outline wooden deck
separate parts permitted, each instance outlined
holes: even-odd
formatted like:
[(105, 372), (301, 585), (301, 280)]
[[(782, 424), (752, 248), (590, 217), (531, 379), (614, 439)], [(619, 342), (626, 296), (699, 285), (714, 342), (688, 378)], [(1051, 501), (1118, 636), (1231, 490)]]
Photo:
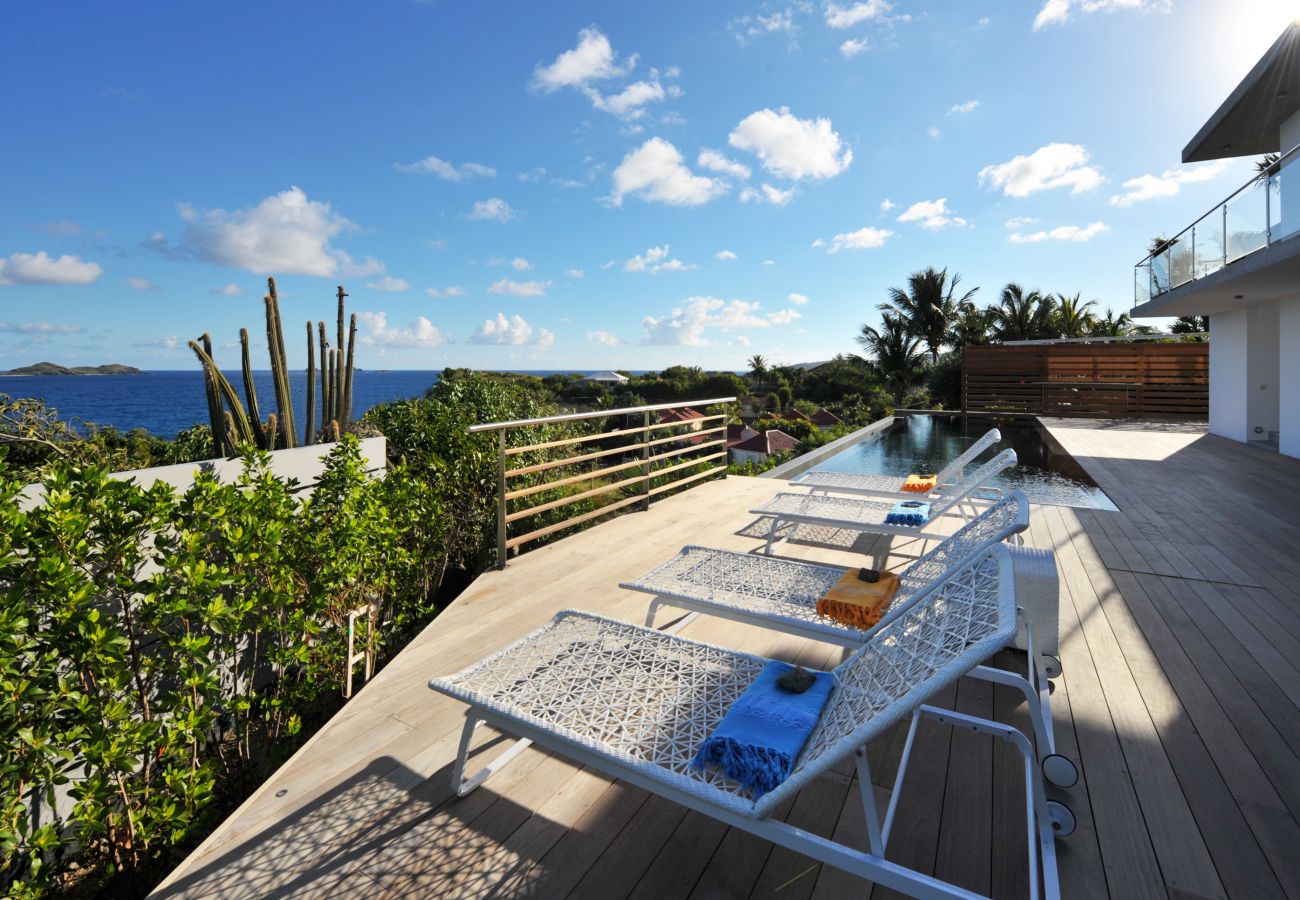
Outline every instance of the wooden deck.
[[(1184, 428), (1057, 419), (1052, 432), (1087, 468), (1121, 509), (1118, 513), (1034, 506), (1029, 543), (1055, 549), (1061, 576), (1062, 675), (1053, 699), (1059, 750), (1080, 762), (1082, 779), (1071, 791), (1048, 791), (1070, 805), (1079, 821), (1077, 833), (1058, 842), (1063, 894), (1071, 898), (1300, 897), (1300, 463)], [(866, 895), (871, 885), (533, 748), (465, 799), (452, 799), (449, 776), (464, 707), (429, 691), (427, 677), (459, 669), (570, 606), (640, 622), (648, 598), (617, 589), (618, 580), (643, 573), (688, 542), (754, 550), (745, 511), (785, 483), (735, 477), (705, 485), (527, 555), (477, 581), (173, 873), (159, 894), (180, 897), (729, 897), (834, 898)], [(923, 725), (890, 847), (890, 858), (993, 896), (1026, 896), (1022, 799), (1015, 756), (989, 739)], [(781, 815), (798, 826), (864, 847), (866, 835), (850, 766), (807, 787)], [(703, 617), (685, 626), (687, 636), (822, 667), (838, 662), (842, 650)], [(1025, 727), (1024, 705), (1008, 690), (966, 678), (934, 701)], [(916, 547), (867, 539), (850, 548), (790, 543), (786, 555), (837, 561), (890, 558), (899, 566)], [(899, 734), (872, 744), (873, 773), (888, 785), (902, 749)]]

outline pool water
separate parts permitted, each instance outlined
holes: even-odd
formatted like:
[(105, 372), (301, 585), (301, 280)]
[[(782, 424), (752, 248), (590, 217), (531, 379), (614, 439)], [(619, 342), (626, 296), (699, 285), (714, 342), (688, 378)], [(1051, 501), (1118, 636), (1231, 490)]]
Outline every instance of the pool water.
[(1080, 465), (1036, 420), (1021, 418), (1000, 419), (954, 415), (911, 415), (901, 419), (884, 431), (874, 434), (813, 466), (812, 470), (894, 475), (901, 479), (912, 473), (937, 472), (991, 428), (998, 427), (1003, 439), (978, 457), (975, 464), (982, 463), (1005, 448), (1015, 449), (1019, 463), (993, 480), (992, 484), (1003, 489), (1022, 489), (1033, 503), (1115, 511), (1117, 507)]

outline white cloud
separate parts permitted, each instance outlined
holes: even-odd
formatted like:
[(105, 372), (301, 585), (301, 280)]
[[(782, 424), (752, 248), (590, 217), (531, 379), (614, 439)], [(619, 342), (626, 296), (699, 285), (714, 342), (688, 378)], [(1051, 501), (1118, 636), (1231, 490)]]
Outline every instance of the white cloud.
[(668, 94), (660, 82), (656, 79), (649, 81), (637, 81), (625, 87), (619, 93), (603, 96), (592, 88), (586, 92), (594, 107), (624, 119), (633, 120), (640, 118), (645, 114), (644, 106), (650, 103), (663, 101)]
[(819, 237), (815, 239), (810, 245), (810, 247), (815, 248), (820, 248), (825, 246), (825, 240)]
[(660, 317), (647, 316), (643, 320), (643, 335), (641, 344), (704, 347), (711, 343), (706, 333), (711, 329), (723, 331), (737, 331), (757, 329), (786, 324), (801, 317), (797, 311), (789, 309), (763, 314), (758, 303), (735, 299), (728, 301), (708, 296), (695, 296), (687, 299), (683, 306), (675, 308), (668, 314)]
[(81, 326), (69, 323), (51, 323), (47, 322), (21, 323), (0, 322), (0, 333), (9, 333), (33, 335), (66, 334), (79, 333), (83, 331)]
[(441, 289), (434, 287), (427, 288), (425, 292), (428, 296), (435, 299), (454, 298), (464, 296), (464, 291), (462, 287), (458, 286), (451, 286)]
[(475, 177), (494, 177), (497, 173), (495, 169), (478, 163), (465, 163), (458, 166), (436, 156), (431, 155), (418, 161), (408, 164), (394, 164), (394, 169), (400, 172), (412, 174), (430, 174), (451, 182), (458, 182)]
[(939, 138), (941, 131), (935, 126), (930, 126), (927, 130), (927, 134), (932, 138)]
[(739, 258), (737, 254), (729, 250), (722, 250), (715, 253), (715, 258), (722, 261), (733, 261)]
[(535, 89), (549, 93), (564, 87), (582, 87), (593, 81), (603, 80), (623, 76), (636, 65), (636, 56), (631, 57), (621, 67), (616, 61), (617, 57), (607, 37), (597, 28), (593, 26), (579, 32), (577, 46), (558, 55), (549, 66), (538, 65), (535, 69), (532, 85)]
[(1009, 243), (1025, 244), (1038, 243), (1051, 240), (1058, 241), (1084, 242), (1109, 229), (1103, 222), (1097, 221), (1083, 227), (1072, 225), (1059, 226), (1050, 230), (1034, 232), (1027, 234), (1015, 231), (1009, 234), (1007, 239)]
[(793, 304), (801, 306), (805, 305), (809, 302), (809, 298), (805, 295), (791, 292), (787, 296), (787, 301)]
[(1041, 220), (1035, 217), (1014, 217), (1005, 221), (1005, 227), (1010, 230), (1017, 230), (1022, 228), (1027, 225), (1036, 224)]
[(704, 204), (726, 192), (726, 182), (692, 173), (685, 164), (682, 155), (673, 144), (661, 138), (656, 137), (648, 140), (640, 147), (626, 155), (612, 175), (613, 190), (609, 200), (618, 207), (628, 195), (640, 196), (644, 200), (683, 206), (692, 206)]
[(719, 152), (711, 149), (702, 149), (698, 155), (697, 163), (701, 168), (740, 179), (748, 179), (752, 173), (749, 167), (729, 159)]
[(768, 15), (756, 14), (734, 18), (727, 23), (728, 30), (742, 46), (754, 38), (773, 33), (785, 33), (792, 36), (797, 30), (794, 20), (796, 7), (788, 7), (782, 10), (775, 11)]
[(496, 267), (503, 266), (508, 266), (518, 271), (527, 271), (533, 269), (533, 264), (527, 259), (522, 257), (518, 257), (508, 260), (499, 257), (495, 257), (488, 260), (488, 265)]
[(48, 222), (40, 223), (31, 226), (35, 229), (51, 236), (60, 237), (66, 237), (78, 235), (82, 232), (82, 227), (79, 223), (68, 220), (57, 220)]
[(891, 199), (887, 198), (880, 203), (880, 209), (885, 212), (892, 210), (895, 206)]
[(762, 261), (761, 265), (765, 267), (773, 267), (777, 264), (775, 260), (769, 258)]
[[(356, 228), (354, 224), (334, 211), (329, 203), (311, 200), (296, 186), (266, 198), (254, 207), (230, 211), (218, 209), (200, 211), (186, 204), (178, 206), (181, 217), (189, 223), (181, 238), (181, 248), (207, 261), (263, 274), (332, 277), (351, 264), (351, 258), (346, 253), (331, 246), (331, 240)], [(370, 259), (381, 271), (383, 265)]]
[(1217, 160), (1198, 167), (1187, 169), (1169, 169), (1158, 176), (1146, 174), (1123, 182), (1122, 186), (1127, 192), (1111, 196), (1109, 201), (1112, 206), (1126, 207), (1138, 202), (1174, 196), (1180, 192), (1182, 185), (1210, 180), (1222, 172), (1227, 164), (1227, 160)]
[(1094, 167), (1085, 165), (1089, 159), (1089, 154), (1083, 146), (1075, 144), (1053, 143), (1040, 148), (1028, 156), (1017, 156), (1005, 163), (986, 166), (979, 171), (979, 181), (1002, 189), (1006, 196), (1023, 197), (1039, 191), (1070, 186), (1072, 194), (1096, 188), (1103, 181), (1100, 172)]
[(570, 268), (565, 270), (568, 277), (575, 279), (581, 279), (585, 277), (585, 273), (584, 270), (577, 268)]
[(923, 227), (930, 230), (940, 230), (947, 227), (964, 227), (969, 223), (963, 218), (956, 215), (954, 211), (947, 207), (947, 201), (945, 197), (932, 201), (920, 201), (911, 205), (901, 214), (896, 219), (900, 222), (917, 222)]
[(237, 284), (233, 283), (229, 283), (221, 287), (211, 289), (209, 293), (230, 297), (238, 296), (242, 294), (244, 290)]
[(39, 284), (84, 285), (96, 282), (104, 270), (96, 263), (84, 261), (77, 256), (63, 255), (56, 258), (50, 256), (43, 250), (35, 254), (25, 253), (14, 253), (6, 259), (0, 258), (0, 285), (35, 285)]
[(403, 328), (388, 325), (386, 312), (363, 311), (358, 313), (358, 319), (367, 332), (359, 337), (365, 346), (430, 348), (441, 346), (447, 342), (446, 336), (425, 317), (420, 316), (411, 324)]
[(856, 231), (836, 234), (832, 238), (827, 252), (832, 254), (845, 250), (856, 250), (877, 248), (883, 246), (887, 238), (893, 235), (892, 231), (870, 227), (865, 227)]
[(698, 268), (693, 264), (685, 264), (678, 259), (670, 258), (670, 246), (666, 244), (649, 248), (644, 255), (638, 254), (624, 263), (623, 272), (645, 272), (656, 274), (662, 271), (683, 271)]
[(178, 336), (172, 335), (168, 335), (152, 339), (134, 342), (132, 346), (139, 347), (154, 347), (166, 349), (174, 349), (180, 346), (180, 340)]
[(612, 347), (619, 346), (621, 342), (618, 337), (609, 332), (601, 330), (587, 332), (587, 337), (589, 341), (605, 346)]
[(505, 223), (518, 218), (518, 214), (504, 198), (492, 197), (485, 200), (475, 202), (474, 206), (468, 214), (468, 218), (472, 220), (501, 222)]
[(547, 347), (554, 343), (554, 335), (545, 328), (538, 329), (537, 337), (533, 336), (534, 328), (520, 316), (516, 314), (507, 319), (503, 313), (498, 313), (495, 318), (485, 320), (482, 326), (468, 338), (470, 343), (520, 346), (530, 344), (542, 347)]
[(410, 290), (410, 285), (407, 280), (387, 275), (385, 275), (375, 282), (365, 284), (368, 289), (386, 292), (404, 292)]
[(374, 275), (382, 275), (386, 268), (385, 264), (371, 256), (367, 255), (361, 262), (356, 262), (346, 251), (338, 250), (337, 255), (340, 262), (340, 273), (349, 277), (368, 277)]
[(540, 297), (545, 296), (546, 290), (550, 285), (549, 281), (534, 280), (526, 281), (518, 281), (508, 278), (502, 278), (487, 287), (488, 293), (522, 297)]
[(1074, 12), (1089, 14), (1101, 11), (1113, 11), (1123, 9), (1135, 10), (1145, 12), (1169, 12), (1172, 8), (1172, 0), (1045, 0), (1033, 23), (1033, 30), (1037, 31), (1048, 25), (1065, 23), (1070, 20)]
[(740, 122), (729, 136), (729, 144), (738, 149), (755, 153), (768, 171), (780, 177), (798, 180), (805, 178), (824, 179), (840, 174), (848, 167), (852, 159), (852, 151), (843, 144), (828, 118), (803, 120), (793, 116), (785, 106), (776, 111), (768, 108), (754, 112)]
[(891, 10), (891, 4), (882, 0), (864, 0), (864, 2), (853, 3), (846, 7), (842, 7), (833, 2), (827, 3), (824, 10), (825, 21), (828, 26), (835, 29), (843, 29), (851, 27), (862, 22), (880, 18)]
[(795, 193), (795, 188), (781, 190), (764, 182), (759, 188), (748, 187), (741, 191), (739, 198), (742, 202), (764, 202), (776, 205), (786, 205), (793, 197)]
[(742, 347), (751, 347), (751, 340), (745, 335), (736, 335), (731, 342), (732, 345)]
[(143, 277), (128, 277), (127, 282), (128, 286), (137, 291), (145, 291), (158, 290), (160, 286)]
[(849, 39), (840, 44), (839, 51), (844, 58), (848, 59), (860, 54), (868, 49), (868, 42), (866, 38)]
[(981, 100), (973, 99), (968, 101), (954, 105), (949, 110), (948, 115), (958, 115), (970, 113), (981, 105)]

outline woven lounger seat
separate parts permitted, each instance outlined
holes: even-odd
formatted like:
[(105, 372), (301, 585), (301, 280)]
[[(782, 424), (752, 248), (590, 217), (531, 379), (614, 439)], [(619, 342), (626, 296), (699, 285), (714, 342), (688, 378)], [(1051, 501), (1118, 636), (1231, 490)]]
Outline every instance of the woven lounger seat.
[[(584, 613), (565, 610), (542, 628), (456, 674), (432, 679), (429, 687), (470, 705), (453, 778), (461, 795), (477, 787), (492, 767), (466, 781), (464, 768), (473, 731), (483, 722), (760, 836), (889, 887), (923, 896), (972, 896), (966, 891), (885, 860), (885, 850), (918, 719), (925, 716), (1010, 740), (1025, 760), (1030, 884), (1038, 896), (1040, 863), (1047, 895), (1057, 897), (1054, 832), (1064, 820), (1059, 809), (1050, 806), (1031, 761), (1033, 752), (1025, 736), (1012, 727), (923, 705), (926, 698), (951, 683), (1009, 641), (1016, 628), (1011, 563), (1003, 546), (971, 559), (919, 595), (891, 621), (875, 629), (865, 644), (834, 670), (835, 687), (789, 778), (758, 799), (713, 769), (698, 770), (691, 765), (694, 754), (769, 660)], [(862, 801), (866, 804), (870, 851), (858, 851), (769, 818), (794, 793), (850, 755), (856, 757)], [(883, 826), (877, 813), (865, 743), (911, 715), (912, 730)]]
[(959, 514), (968, 520), (979, 513), (971, 497), (984, 486), (991, 477), (1015, 464), (1017, 455), (1010, 449), (1001, 452), (932, 502), (930, 518), (923, 526), (902, 526), (886, 524), (885, 519), (893, 505), (891, 500), (821, 494), (778, 493), (765, 504), (751, 509), (751, 513), (771, 519), (764, 551), (770, 555), (782, 526), (788, 524), (809, 524), (888, 535), (927, 538), (941, 538), (947, 536), (934, 528), (936, 521), (949, 514)]
[[(674, 557), (638, 579), (622, 583), (621, 587), (653, 594), (644, 625), (650, 627), (660, 606), (670, 606), (853, 648), (863, 645), (871, 631), (847, 626), (816, 613), (817, 601), (847, 572), (846, 568), (712, 548), (687, 546)], [(977, 666), (969, 675), (1015, 688), (1026, 697), (1045, 775), (1057, 786), (1072, 787), (1079, 773), (1073, 761), (1057, 753), (1051, 711), (1049, 678), (1060, 673), (1060, 661), (1043, 653), (1056, 651), (1056, 620), (1059, 588), (1052, 554), (1018, 546), (1010, 548), (1022, 625), (1011, 644), (1028, 652), (1025, 676), (986, 666)], [(1015, 539), (1028, 527), (1029, 503), (1024, 493), (1016, 490), (900, 572), (899, 586), (880, 624), (884, 624), (918, 592), (933, 583), (966, 558), (1004, 540)]]
[[(942, 496), (943, 491), (954, 483), (965, 479), (967, 466), (981, 453), (1001, 440), (1000, 430), (993, 428), (978, 439), (965, 451), (937, 473), (937, 487), (930, 492), (905, 492), (902, 488), (904, 479), (889, 475), (810, 470), (792, 479), (790, 483), (810, 488), (813, 492), (826, 491), (861, 494), (896, 499), (934, 499)], [(1002, 492), (988, 485), (981, 485), (978, 493), (995, 500)], [(987, 478), (992, 480), (996, 472)]]

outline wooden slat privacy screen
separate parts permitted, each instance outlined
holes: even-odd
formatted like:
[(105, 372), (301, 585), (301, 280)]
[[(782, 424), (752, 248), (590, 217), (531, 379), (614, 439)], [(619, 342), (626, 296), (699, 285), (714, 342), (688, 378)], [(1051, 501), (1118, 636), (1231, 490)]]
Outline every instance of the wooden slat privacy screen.
[(1117, 418), (1141, 416), (1204, 418), (1208, 416), (1208, 343), (1070, 344), (970, 347), (963, 350), (962, 411), (1074, 417)]

